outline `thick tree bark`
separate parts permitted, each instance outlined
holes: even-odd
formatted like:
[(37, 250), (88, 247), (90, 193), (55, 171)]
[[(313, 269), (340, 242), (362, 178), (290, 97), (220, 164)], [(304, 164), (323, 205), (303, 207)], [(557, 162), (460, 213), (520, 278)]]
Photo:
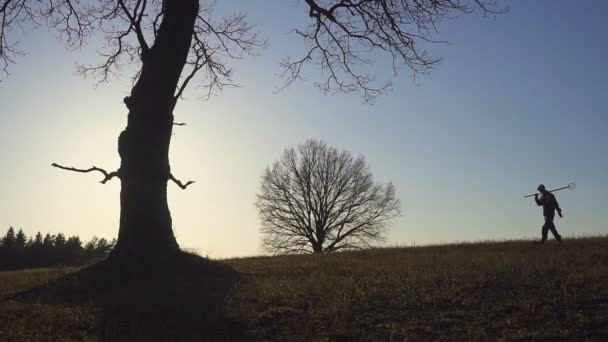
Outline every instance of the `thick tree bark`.
[(312, 245), (313, 253), (317, 254), (318, 253), (322, 253), (323, 251), (323, 247), (321, 243), (312, 243)]
[(118, 240), (110, 259), (128, 263), (153, 263), (176, 256), (180, 249), (172, 231), (172, 221), (167, 200), (167, 184), (170, 172), (169, 149), (173, 123), (174, 96), (180, 76), (186, 62), (191, 42), (195, 20), (198, 12), (198, 0), (167, 0), (165, 12), (153, 46), (147, 51), (142, 51), (143, 63), (140, 76), (131, 93), (124, 101), (129, 110), (127, 127), (120, 135), (118, 142), (118, 151), (121, 158), (120, 174), (121, 178), (121, 192), (120, 196), (121, 210)]

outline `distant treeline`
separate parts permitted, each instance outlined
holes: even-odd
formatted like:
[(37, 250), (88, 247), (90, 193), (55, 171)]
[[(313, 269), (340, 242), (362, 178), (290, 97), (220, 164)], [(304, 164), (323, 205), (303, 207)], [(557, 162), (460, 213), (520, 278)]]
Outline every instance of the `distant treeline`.
[(16, 269), (61, 266), (73, 266), (85, 264), (93, 261), (105, 258), (113, 248), (116, 240), (109, 241), (103, 238), (99, 238), (95, 237), (88, 242), (83, 244), (78, 236), (72, 236), (67, 238), (61, 233), (55, 235), (47, 234), (44, 236), (39, 232), (33, 237), (27, 237), (20, 228), (16, 234), (13, 227), (10, 227), (7, 232), (0, 240), (0, 270), (12, 270)]

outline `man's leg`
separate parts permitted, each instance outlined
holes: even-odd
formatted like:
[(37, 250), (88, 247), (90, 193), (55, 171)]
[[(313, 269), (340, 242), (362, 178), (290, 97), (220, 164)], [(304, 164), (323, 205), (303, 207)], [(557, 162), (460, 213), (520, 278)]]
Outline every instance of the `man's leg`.
[(553, 223), (553, 220), (555, 216), (551, 216), (550, 219), (546, 223), (549, 228), (549, 229), (555, 238), (555, 240), (559, 241), (560, 243), (562, 240), (562, 236), (558, 233), (556, 228), (555, 227), (555, 223)]
[(549, 217), (545, 216), (545, 223), (542, 227), (542, 236), (541, 243), (544, 243), (547, 239), (549, 228), (548, 222), (548, 218)]
[(545, 216), (545, 224), (543, 227), (543, 241), (547, 240), (547, 234), (549, 229), (557, 241), (561, 242), (562, 240), (562, 236), (558, 233), (556, 228), (555, 227), (555, 223), (553, 223), (554, 218), (555, 220), (555, 215), (548, 215), (550, 216)]

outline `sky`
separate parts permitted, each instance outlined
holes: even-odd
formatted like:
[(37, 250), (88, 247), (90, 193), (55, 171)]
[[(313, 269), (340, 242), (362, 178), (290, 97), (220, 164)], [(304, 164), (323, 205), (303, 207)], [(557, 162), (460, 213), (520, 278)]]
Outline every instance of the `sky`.
[[(564, 237), (608, 234), (603, 211), (608, 205), (608, 112), (606, 108), (608, 61), (606, 1), (526, 0), (501, 1), (511, 7), (508, 13), (497, 17), (463, 16), (439, 24), (437, 37), (450, 43), (430, 47), (430, 52), (444, 59), (437, 68), (414, 79), (408, 70), (401, 70), (392, 92), (379, 98), (374, 105), (365, 104), (359, 94), (322, 95), (311, 83), (320, 74), (311, 68), (305, 72), (310, 79), (277, 93), (281, 83), (279, 63), (284, 56), (302, 51), (304, 46), (289, 31), (308, 22), (303, 1), (257, 1), (235, 0), (222, 3), (219, 11), (243, 10), (270, 45), (257, 55), (234, 63), (235, 80), (241, 87), (228, 89), (207, 101), (200, 100), (201, 90), (191, 86), (175, 110), (176, 121), (188, 123), (175, 129), (170, 154), (172, 173), (179, 179), (197, 181), (185, 191), (169, 183), (169, 202), (176, 236), (180, 246), (214, 258), (261, 255), (260, 221), (254, 204), (264, 169), (280, 157), (284, 149), (312, 138), (324, 139), (328, 144), (366, 158), (377, 181), (395, 183), (403, 212), (387, 231), (387, 245), (405, 246), (468, 241), (539, 238), (543, 221), (541, 209), (521, 196), (533, 192), (541, 182), (551, 189), (577, 181), (577, 190), (556, 193), (565, 217), (556, 221), (557, 228)], [(95, 80), (76, 75), (75, 63), (97, 62), (95, 41), (81, 51), (69, 51), (45, 28), (19, 35), (20, 47), (28, 53), (18, 59), (0, 85), (0, 235), (11, 225), (31, 235), (37, 231), (79, 236), (85, 241), (94, 236), (110, 238), (118, 236), (120, 183), (116, 179), (102, 186), (99, 174), (77, 174), (50, 167), (52, 162), (81, 167), (92, 165), (114, 170), (118, 168), (117, 137), (125, 127), (127, 111), (121, 100), (130, 93), (130, 71), (107, 85), (95, 86)], [(391, 75), (388, 65), (375, 65), (380, 76)]]

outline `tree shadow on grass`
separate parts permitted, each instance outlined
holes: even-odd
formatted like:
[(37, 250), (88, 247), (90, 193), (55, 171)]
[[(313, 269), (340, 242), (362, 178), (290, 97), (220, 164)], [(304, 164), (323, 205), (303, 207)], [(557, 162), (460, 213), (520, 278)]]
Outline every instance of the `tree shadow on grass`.
[(245, 335), (241, 325), (225, 316), (225, 308), (229, 293), (233, 290), (240, 280), (239, 274), (230, 266), (187, 253), (182, 253), (170, 262), (164, 262), (153, 267), (129, 267), (107, 260), (15, 296), (16, 300), (49, 304), (91, 305), (97, 309), (97, 335), (101, 341), (245, 341), (252, 339)]

